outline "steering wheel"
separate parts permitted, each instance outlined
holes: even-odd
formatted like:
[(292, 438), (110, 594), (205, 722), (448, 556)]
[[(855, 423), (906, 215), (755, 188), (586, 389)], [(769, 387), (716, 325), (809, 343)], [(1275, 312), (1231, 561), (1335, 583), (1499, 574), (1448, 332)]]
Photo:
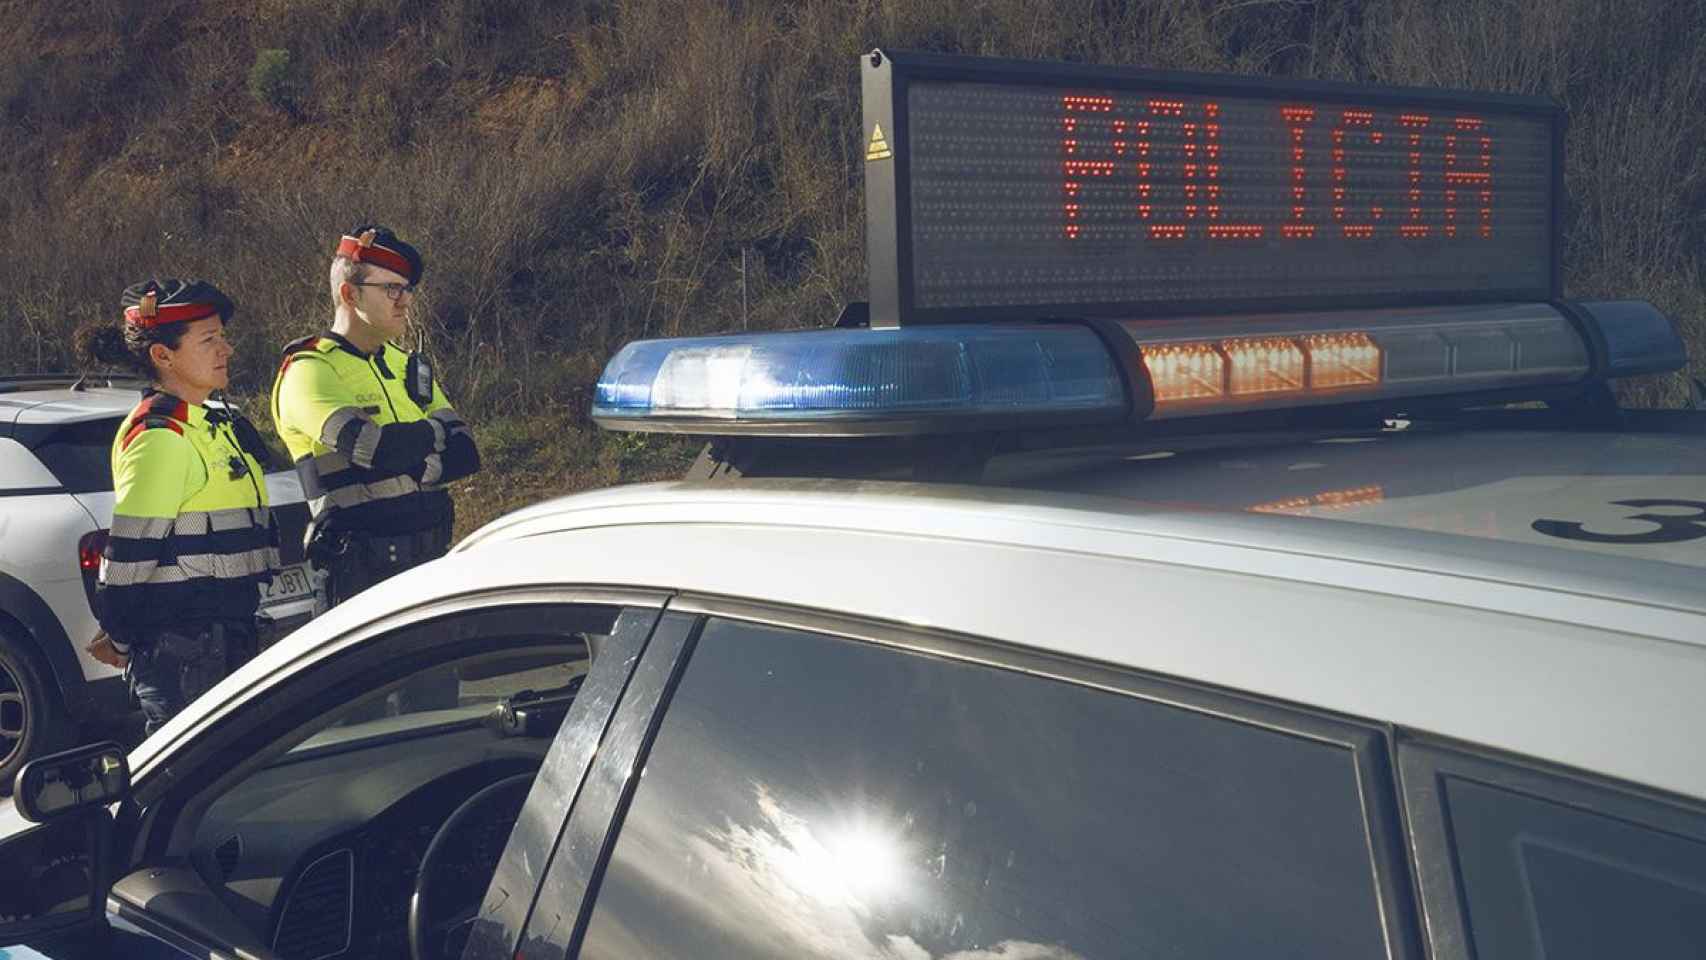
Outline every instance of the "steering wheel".
[[(468, 877), (489, 879), (495, 872), (507, 838), (519, 816), (537, 772), (527, 772), (506, 777), (486, 786), (462, 802), (439, 827), (422, 856), (409, 906), (408, 931), (411, 960), (455, 960), (460, 957), (485, 891), (485, 883), (478, 883), (469, 899), (467, 881)], [(452, 852), (475, 856), (484, 847), (486, 863), (465, 863), (453, 878), (465, 881), (446, 892), (444, 880)], [(480, 844), (480, 833), (493, 842)]]

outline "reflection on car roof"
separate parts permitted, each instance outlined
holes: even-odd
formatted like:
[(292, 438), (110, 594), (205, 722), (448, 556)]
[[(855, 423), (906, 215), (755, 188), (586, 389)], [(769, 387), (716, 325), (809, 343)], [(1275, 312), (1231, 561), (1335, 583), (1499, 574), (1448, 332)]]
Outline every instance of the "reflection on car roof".
[(1706, 568), (1706, 447), (1697, 438), (1662, 434), (1507, 431), (1389, 431), (1276, 444), (1195, 449), (1154, 444), (1139, 450), (1065, 454), (1006, 467), (991, 482), (1027, 488), (1121, 497), (1153, 504), (1309, 517), (1535, 545)]

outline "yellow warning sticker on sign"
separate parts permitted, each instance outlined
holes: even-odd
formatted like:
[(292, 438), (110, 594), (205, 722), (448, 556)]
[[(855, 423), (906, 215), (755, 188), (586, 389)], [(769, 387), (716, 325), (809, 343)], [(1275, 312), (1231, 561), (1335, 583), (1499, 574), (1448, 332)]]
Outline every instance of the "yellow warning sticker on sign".
[(892, 158), (892, 153), (879, 124), (874, 124), (873, 129), (868, 145), (865, 160), (869, 162)]

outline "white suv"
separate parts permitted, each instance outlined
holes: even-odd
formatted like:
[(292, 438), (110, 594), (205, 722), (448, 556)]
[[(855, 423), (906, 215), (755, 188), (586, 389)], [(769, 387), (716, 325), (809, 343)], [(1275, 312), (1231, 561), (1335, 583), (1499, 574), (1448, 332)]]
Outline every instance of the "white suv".
[[(128, 694), (119, 672), (92, 659), (83, 649), (98, 629), (89, 603), (113, 505), (110, 447), (121, 420), (137, 402), (140, 383), (59, 375), (0, 376), (0, 791), (9, 792), (13, 773), (29, 758), (71, 744), (80, 722), (115, 718), (129, 711)], [(307, 619), (313, 608), (313, 581), (300, 548), (308, 513), (295, 472), (286, 471), (267, 475), (268, 493), (280, 526), (286, 570), (275, 581), (263, 606), (263, 643)]]

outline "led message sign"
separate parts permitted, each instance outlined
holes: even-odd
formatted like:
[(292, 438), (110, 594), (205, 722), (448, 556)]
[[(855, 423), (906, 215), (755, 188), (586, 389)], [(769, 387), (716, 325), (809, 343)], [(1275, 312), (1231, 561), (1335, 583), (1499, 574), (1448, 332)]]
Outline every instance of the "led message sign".
[(1139, 316), (1172, 312), (1537, 299), (1557, 296), (1555, 220), (1561, 143), (1556, 105), (1540, 99), (1131, 71), (875, 52), (863, 59), (868, 239), (874, 324), (1089, 314)]

